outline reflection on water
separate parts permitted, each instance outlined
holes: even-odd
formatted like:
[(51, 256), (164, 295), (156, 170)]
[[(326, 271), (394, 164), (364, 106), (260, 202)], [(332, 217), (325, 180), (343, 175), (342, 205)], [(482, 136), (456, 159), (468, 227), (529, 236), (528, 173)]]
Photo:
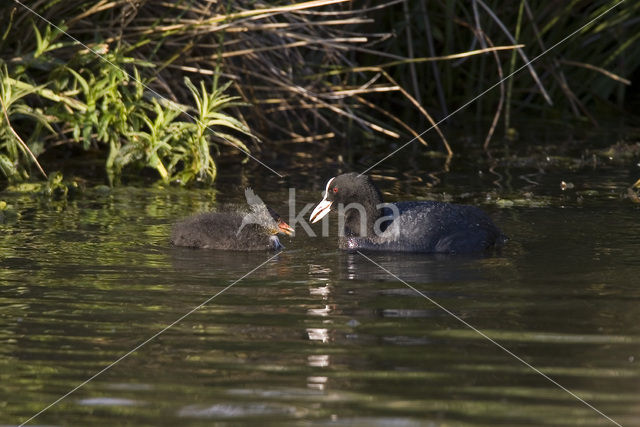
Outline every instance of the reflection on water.
[[(338, 252), (336, 238), (312, 239), (301, 234), (294, 239), (282, 239), (287, 249), (205, 306), (40, 416), (36, 423), (56, 425), (183, 425), (235, 421), (279, 423), (300, 420), (317, 425), (607, 425), (607, 420), (508, 355), (357, 253)], [(16, 425), (268, 259), (272, 253), (233, 253), (168, 247), (167, 238), (172, 221), (195, 211), (209, 209), (229, 195), (200, 190), (115, 189), (110, 195), (88, 193), (76, 199), (57, 202), (16, 194), (2, 194), (20, 214), (0, 227), (0, 423)], [(511, 239), (501, 253), (480, 257), (371, 254), (367, 256), (505, 346), (625, 426), (640, 424), (640, 288), (638, 207), (623, 200), (568, 201), (563, 196), (548, 207), (487, 208)], [(268, 201), (286, 200), (287, 190), (270, 186)], [(315, 201), (317, 191), (298, 193), (301, 198)]]
[[(368, 259), (357, 253), (340, 252), (339, 273), (341, 279), (352, 280), (384, 280), (398, 282), (389, 272), (408, 282), (433, 283), (448, 281), (458, 281), (481, 280), (484, 273), (482, 266), (482, 260), (488, 259), (486, 255), (471, 256), (467, 255), (432, 254), (382, 253), (366, 253)], [(488, 262), (496, 262), (500, 255), (496, 255)]]
[(77, 400), (78, 405), (95, 406), (133, 406), (143, 404), (143, 402), (136, 401), (131, 399), (121, 398), (100, 397), (98, 398), (89, 398)]
[(294, 407), (272, 403), (244, 403), (240, 404), (234, 403), (227, 403), (225, 404), (215, 404), (210, 406), (194, 405), (190, 405), (180, 409), (178, 412), (178, 417), (189, 417), (221, 419), (227, 418), (276, 416), (276, 415), (289, 417), (298, 415), (300, 417), (303, 413), (297, 414), (298, 410)]

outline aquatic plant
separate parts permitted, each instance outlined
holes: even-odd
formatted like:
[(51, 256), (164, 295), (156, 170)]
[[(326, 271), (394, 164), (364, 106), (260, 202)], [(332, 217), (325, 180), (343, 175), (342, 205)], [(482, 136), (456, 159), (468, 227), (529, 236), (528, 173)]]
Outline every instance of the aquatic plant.
[[(448, 154), (465, 149), (460, 143), (452, 144), (436, 123), (542, 52), (560, 42), (573, 30), (594, 19), (617, 3), (612, 0), (574, 0), (561, 7), (545, 1), (521, 0), (500, 5), (484, 0), (462, 1), (390, 0), (384, 1), (314, 0), (282, 4), (260, 1), (213, 2), (202, 0), (170, 2), (64, 2), (46, 0), (30, 6), (16, 0), (0, 4), (0, 54), (5, 60), (2, 77), (4, 111), (0, 136), (0, 171), (12, 180), (25, 179), (39, 155), (55, 157), (60, 151), (95, 150), (104, 156), (109, 177), (115, 182), (125, 169), (153, 168), (163, 181), (213, 181), (217, 172), (215, 153), (221, 146), (233, 146), (241, 154), (266, 148), (277, 150), (280, 143), (324, 143), (341, 151), (414, 138)], [(503, 121), (505, 135), (516, 135), (514, 117), (527, 113), (552, 117), (572, 115), (579, 121), (597, 121), (593, 112), (625, 108), (629, 78), (640, 65), (640, 26), (636, 25), (640, 2), (625, 2), (531, 65), (472, 104), (478, 124), (488, 122), (486, 136), (477, 142), (487, 147)], [(420, 134), (431, 125), (437, 134)]]
[[(631, 90), (631, 77), (640, 66), (640, 28), (637, 17), (640, 12), (640, 3), (615, 0), (573, 0), (559, 5), (549, 1), (523, 0), (508, 2), (492, 2), (485, 0), (454, 0), (430, 2), (423, 0), (401, 2), (381, 18), (381, 27), (392, 27), (397, 35), (397, 42), (387, 41), (386, 51), (405, 58), (394, 62), (389, 72), (421, 102), (428, 104), (435, 117), (443, 117), (491, 87), (504, 77), (512, 74), (530, 60), (537, 59), (510, 79), (485, 94), (470, 106), (478, 122), (491, 122), (483, 145), (488, 146), (499, 119), (503, 120), (505, 135), (517, 134), (509, 129), (517, 126), (516, 118), (531, 116), (553, 118), (563, 117), (581, 123), (598, 124), (597, 115), (608, 116), (624, 111), (634, 113), (631, 105), (627, 103)], [(489, 55), (457, 56), (458, 53), (508, 44), (518, 47), (502, 54), (496, 50)]]
[(34, 153), (27, 143), (21, 138), (11, 125), (12, 118), (21, 115), (33, 118), (37, 125), (47, 126), (48, 122), (41, 112), (28, 106), (22, 98), (35, 91), (35, 87), (25, 87), (9, 77), (5, 63), (0, 63), (0, 105), (3, 115), (2, 119), (3, 124), (0, 128), (0, 170), (4, 176), (13, 179), (19, 179), (25, 177), (24, 172), (19, 165), (26, 160), (32, 160), (40, 169), (43, 175), (46, 176), (36, 159), (38, 152)]
[[(117, 180), (125, 166), (154, 168), (165, 182), (176, 181), (186, 184), (194, 179), (212, 181), (216, 175), (216, 167), (210, 152), (212, 142), (233, 144), (248, 152), (249, 148), (235, 135), (221, 131), (223, 127), (253, 137), (247, 125), (221, 111), (229, 107), (242, 105), (237, 98), (226, 94), (230, 82), (219, 87), (215, 78), (209, 90), (201, 79), (199, 92), (187, 77), (184, 83), (191, 93), (196, 112), (190, 113), (192, 107), (165, 100), (145, 91), (147, 87), (136, 66), (149, 67), (153, 65), (127, 56), (122, 51), (114, 51), (97, 58), (87, 52), (75, 60), (51, 69), (51, 83), (38, 86), (20, 79), (28, 77), (28, 73), (18, 73), (17, 78), (10, 77), (5, 64), (0, 72), (2, 105), (7, 125), (0, 128), (0, 169), (7, 178), (15, 181), (29, 176), (24, 164), (27, 157), (40, 167), (35, 157), (45, 149), (40, 128), (47, 128), (52, 137), (71, 144), (80, 144), (84, 150), (107, 148), (106, 169), (111, 180)], [(36, 124), (27, 144), (10, 124), (25, 117)], [(37, 95), (41, 107), (32, 107), (23, 99), (28, 95)], [(41, 54), (43, 41), (32, 54), (34, 58)], [(74, 62), (82, 65), (74, 69)]]
[[(0, 99), (4, 116), (0, 134), (0, 172), (11, 181), (18, 181), (29, 177), (28, 161), (32, 161), (46, 177), (36, 157), (48, 149), (55, 150), (61, 145), (79, 145), (85, 150), (98, 150), (106, 153), (105, 167), (111, 183), (118, 180), (124, 168), (154, 168), (163, 181), (186, 183), (196, 180), (213, 181), (217, 171), (211, 152), (211, 145), (219, 143), (232, 145), (247, 153), (249, 149), (236, 134), (241, 134), (255, 139), (250, 130), (243, 122), (224, 112), (228, 108), (247, 105), (237, 97), (227, 94), (231, 82), (220, 85), (218, 78), (200, 77), (199, 89), (185, 76), (184, 85), (190, 93), (193, 107), (168, 100), (149, 87), (152, 77), (143, 77), (138, 69), (153, 69), (156, 64), (129, 56), (131, 48), (117, 47), (111, 51), (103, 44), (89, 46), (58, 42), (63, 32), (48, 25), (43, 33), (34, 22), (32, 26), (36, 41), (32, 49), (20, 54), (7, 63), (0, 63)], [(19, 133), (29, 135), (24, 140)], [(52, 57), (54, 51), (61, 56)], [(205, 80), (212, 81), (207, 87)], [(49, 135), (43, 135), (43, 128)]]

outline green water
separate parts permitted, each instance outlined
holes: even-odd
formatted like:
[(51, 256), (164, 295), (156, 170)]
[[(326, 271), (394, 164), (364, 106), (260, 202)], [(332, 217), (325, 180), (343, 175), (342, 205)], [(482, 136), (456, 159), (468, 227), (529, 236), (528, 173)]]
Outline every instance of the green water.
[[(362, 256), (337, 251), (335, 238), (310, 238), (300, 231), (295, 239), (282, 238), (286, 249), (205, 305), (31, 421), (35, 425), (193, 425), (262, 424), (395, 426), (506, 425), (612, 425), (608, 420), (472, 330)], [(212, 191), (121, 187), (106, 193), (89, 188), (73, 199), (58, 200), (5, 191), (0, 196), (13, 210), (0, 224), (0, 424), (18, 425), (271, 257), (272, 253), (230, 253), (169, 247), (169, 225), (180, 217), (228, 202), (242, 203), (242, 189), (247, 183), (286, 217), (289, 180), (278, 181), (256, 174), (222, 176)], [(640, 425), (640, 208), (624, 196), (627, 186), (636, 179), (636, 169), (614, 168), (603, 172), (586, 170), (571, 175), (576, 188), (563, 192), (558, 185), (564, 176), (547, 174), (524, 180), (514, 175), (487, 194), (475, 176), (450, 174), (432, 191), (417, 179), (380, 180), (383, 190), (400, 198), (441, 199), (482, 204), (511, 240), (501, 252), (487, 257), (459, 257), (369, 253), (370, 258), (623, 425)], [(298, 204), (318, 201), (330, 170), (296, 180)], [(510, 203), (495, 203), (495, 197), (508, 192)]]

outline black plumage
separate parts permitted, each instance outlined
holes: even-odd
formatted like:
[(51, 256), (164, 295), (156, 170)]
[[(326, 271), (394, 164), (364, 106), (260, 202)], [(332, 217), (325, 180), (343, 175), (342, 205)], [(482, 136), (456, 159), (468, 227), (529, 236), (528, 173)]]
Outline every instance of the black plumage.
[(250, 251), (257, 250), (279, 250), (283, 248), (277, 236), (261, 224), (247, 224), (237, 233), (243, 221), (243, 215), (236, 212), (209, 212), (196, 215), (177, 223), (173, 228), (171, 235), (171, 243), (176, 246), (181, 246), (195, 248)]
[(268, 250), (279, 250), (284, 249), (277, 236), (278, 232), (292, 236), (293, 230), (277, 213), (267, 206), (251, 190), (247, 188), (246, 196), (251, 208), (249, 212), (211, 212), (199, 214), (181, 221), (174, 225), (171, 234), (170, 241), (173, 245), (186, 247), (243, 251)]
[(323, 200), (312, 213), (311, 222), (316, 222), (333, 209), (341, 213), (344, 225), (339, 241), (340, 248), (347, 249), (433, 253), (472, 253), (481, 252), (503, 244), (506, 238), (487, 215), (478, 207), (430, 201), (417, 201), (384, 203), (381, 194), (369, 176), (350, 173), (332, 178), (327, 184)]

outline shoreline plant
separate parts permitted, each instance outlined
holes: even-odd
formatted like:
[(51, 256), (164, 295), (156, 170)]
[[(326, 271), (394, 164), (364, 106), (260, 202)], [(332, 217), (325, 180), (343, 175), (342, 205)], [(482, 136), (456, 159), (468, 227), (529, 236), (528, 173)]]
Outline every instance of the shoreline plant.
[[(291, 2), (183, 0), (159, 3), (148, 0), (101, 2), (63, 2), (48, 0), (33, 3), (11, 0), (0, 5), (0, 83), (3, 114), (0, 129), (0, 175), (13, 182), (32, 178), (39, 158), (66, 152), (94, 150), (104, 157), (108, 178), (115, 184), (125, 169), (152, 168), (163, 182), (213, 182), (217, 173), (215, 155), (222, 146), (232, 146), (241, 152), (277, 151), (282, 144), (319, 144), (351, 152), (355, 145), (368, 151), (415, 138), (423, 145), (450, 155), (466, 148), (447, 140), (447, 132), (435, 123), (573, 31), (617, 3), (611, 0), (574, 0), (561, 9), (546, 1), (520, 0), (503, 5), (483, 0), (387, 0), (382, 2), (339, 0), (318, 0)], [(597, 123), (596, 112), (624, 110), (629, 100), (628, 85), (640, 66), (640, 3), (627, 1), (576, 36), (482, 98), (472, 106), (477, 123), (490, 123), (484, 134), (473, 139), (487, 150), (493, 139), (517, 134), (515, 117), (527, 114)], [(420, 134), (431, 125), (436, 133)]]

